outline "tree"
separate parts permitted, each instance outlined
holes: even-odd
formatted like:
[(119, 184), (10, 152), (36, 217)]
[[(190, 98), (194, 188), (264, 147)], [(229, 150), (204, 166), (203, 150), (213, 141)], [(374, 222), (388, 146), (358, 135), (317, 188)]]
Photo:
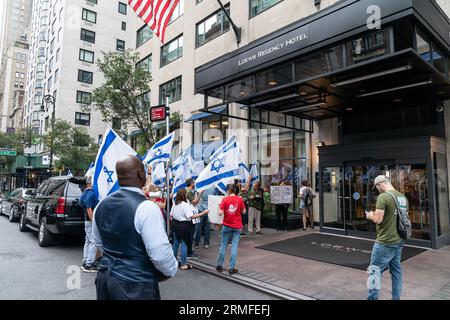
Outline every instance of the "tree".
[(149, 147), (154, 144), (155, 138), (149, 114), (150, 105), (148, 99), (150, 88), (151, 74), (143, 67), (135, 67), (140, 59), (139, 54), (129, 50), (125, 52), (117, 52), (103, 53), (103, 58), (96, 61), (105, 78), (105, 83), (98, 88), (94, 89), (90, 99), (90, 104), (85, 104), (82, 109), (89, 113), (91, 109), (98, 110), (101, 114), (104, 122), (110, 123), (115, 119), (121, 119), (122, 128), (131, 127), (136, 127), (141, 131), (146, 143)]
[(71, 169), (74, 175), (82, 175), (87, 169), (90, 163), (95, 161), (98, 147), (93, 138), (89, 136), (85, 129), (74, 126), (68, 122), (63, 120), (56, 120), (53, 129), (44, 136), (44, 143), (49, 150), (51, 144), (51, 140), (53, 137), (53, 147), (52, 149), (53, 155), (59, 158), (55, 163), (54, 169), (58, 170)]

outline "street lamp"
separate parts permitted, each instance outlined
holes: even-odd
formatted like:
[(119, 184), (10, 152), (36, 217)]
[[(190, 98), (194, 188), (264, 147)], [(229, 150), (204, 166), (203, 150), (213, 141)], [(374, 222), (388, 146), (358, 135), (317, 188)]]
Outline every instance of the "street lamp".
[(51, 125), (52, 133), (50, 137), (50, 157), (49, 162), (50, 160), (49, 171), (51, 176), (52, 169), (53, 155), (53, 140), (55, 117), (55, 99), (53, 95), (45, 95), (42, 102), (41, 107), (41, 111), (48, 111), (48, 108), (45, 106), (49, 104), (48, 103), (52, 104), (52, 112)]

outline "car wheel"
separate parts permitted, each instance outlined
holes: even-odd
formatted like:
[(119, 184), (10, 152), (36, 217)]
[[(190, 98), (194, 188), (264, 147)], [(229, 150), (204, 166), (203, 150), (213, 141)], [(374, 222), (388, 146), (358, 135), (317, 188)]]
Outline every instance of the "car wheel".
[(12, 205), (9, 212), (9, 220), (11, 223), (15, 222), (15, 219), (16, 221), (14, 214), (15, 216), (14, 208)]
[(41, 219), (39, 227), (38, 240), (39, 246), (42, 247), (47, 247), (52, 245), (54, 240), (52, 235), (48, 229), (46, 221), (46, 217), (45, 217)]
[(27, 221), (26, 220), (26, 213), (27, 212), (23, 211), (20, 213), (19, 222), (19, 231), (21, 232), (25, 232), (29, 231), (29, 229), (26, 225)]

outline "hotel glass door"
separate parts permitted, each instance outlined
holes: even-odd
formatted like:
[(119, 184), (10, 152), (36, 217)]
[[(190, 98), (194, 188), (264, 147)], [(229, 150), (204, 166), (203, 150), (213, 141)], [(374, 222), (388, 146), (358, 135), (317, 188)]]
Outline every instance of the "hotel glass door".
[(374, 178), (378, 175), (383, 174), (390, 177), (395, 188), (407, 196), (409, 203), (409, 212), (413, 227), (413, 238), (426, 240), (430, 240), (430, 215), (428, 197), (428, 184), (426, 164), (410, 165), (375, 164), (347, 164), (343, 167), (332, 167), (324, 168), (322, 172), (323, 209), (322, 226), (326, 229), (337, 229), (348, 235), (370, 238), (376, 238), (376, 228), (375, 224), (366, 220), (364, 208), (375, 211), (377, 195), (377, 191), (372, 191)]

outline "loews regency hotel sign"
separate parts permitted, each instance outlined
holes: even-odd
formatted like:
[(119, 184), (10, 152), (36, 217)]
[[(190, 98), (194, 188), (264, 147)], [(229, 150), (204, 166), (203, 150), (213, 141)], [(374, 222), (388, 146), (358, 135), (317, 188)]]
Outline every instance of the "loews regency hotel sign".
[(207, 65), (201, 67), (196, 70), (196, 88), (212, 86), (215, 82), (234, 77), (238, 77), (254, 68), (258, 69), (267, 63), (273, 63), (280, 59), (291, 54), (298, 54), (298, 51), (309, 46), (311, 41), (310, 24), (287, 31), (281, 31), (272, 35), (270, 38), (250, 44)]
[(298, 35), (295, 35), (291, 38), (289, 38), (267, 48), (259, 50), (258, 52), (246, 57), (239, 60), (238, 63), (239, 66), (242, 66), (252, 61), (254, 61), (273, 54), (281, 53), (284, 51), (290, 52), (292, 46), (300, 45), (304, 42), (309, 38), (308, 34), (303, 32)]

